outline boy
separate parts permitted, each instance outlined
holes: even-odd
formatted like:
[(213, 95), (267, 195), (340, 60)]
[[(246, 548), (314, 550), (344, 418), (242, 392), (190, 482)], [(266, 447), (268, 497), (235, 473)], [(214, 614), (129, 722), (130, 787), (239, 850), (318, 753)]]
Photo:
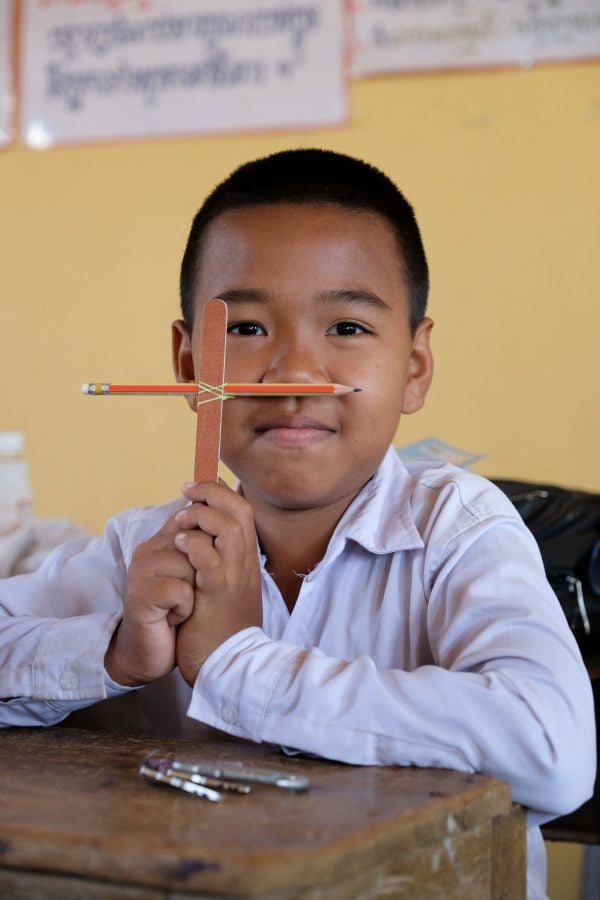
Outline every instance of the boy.
[(235, 735), (352, 763), (433, 766), (483, 772), (511, 783), (515, 800), (529, 808), (529, 897), (544, 897), (545, 865), (539, 823), (575, 808), (591, 794), (596, 764), (591, 689), (575, 642), (544, 576), (537, 548), (509, 501), (481, 477), (445, 465), (401, 464), (391, 445), (401, 415), (421, 408), (432, 376), (427, 263), (411, 207), (385, 175), (360, 161), (326, 151), (298, 149), (244, 165), (212, 193), (194, 220), (180, 274), (183, 320), (173, 324), (173, 360), (178, 381), (197, 380), (202, 303), (218, 296), (229, 304), (226, 381), (340, 382), (362, 390), (341, 396), (236, 399), (223, 404), (222, 458), (241, 482), (236, 492), (223, 484), (184, 484), (183, 499), (152, 509), (130, 511), (111, 520), (102, 539), (73, 542), (55, 551), (36, 574), (0, 583), (1, 724), (52, 724), (74, 709), (142, 685), (139, 698), (156, 730), (199, 735), (200, 722)]

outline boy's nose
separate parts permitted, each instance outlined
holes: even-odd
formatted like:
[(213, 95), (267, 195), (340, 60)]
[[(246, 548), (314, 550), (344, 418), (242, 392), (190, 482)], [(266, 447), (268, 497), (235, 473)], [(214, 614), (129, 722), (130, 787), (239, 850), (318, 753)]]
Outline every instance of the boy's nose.
[(320, 382), (327, 381), (324, 365), (314, 347), (311, 348), (308, 342), (296, 342), (279, 347), (274, 357), (272, 357), (262, 379), (265, 382)]

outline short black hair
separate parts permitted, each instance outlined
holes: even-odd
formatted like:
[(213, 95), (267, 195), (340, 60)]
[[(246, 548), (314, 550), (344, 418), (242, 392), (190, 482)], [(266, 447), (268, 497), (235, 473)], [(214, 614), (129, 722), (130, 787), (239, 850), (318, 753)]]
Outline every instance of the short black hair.
[(412, 207), (389, 177), (375, 167), (354, 157), (323, 149), (295, 149), (275, 153), (243, 164), (213, 190), (194, 218), (182, 262), (180, 274), (180, 294), (182, 315), (190, 331), (194, 317), (195, 289), (199, 272), (203, 239), (210, 224), (221, 214), (232, 209), (279, 204), (336, 204), (350, 209), (374, 212), (386, 220), (395, 234), (408, 287), (410, 303), (410, 326), (413, 333), (425, 314), (429, 287), (428, 265), (420, 233)]

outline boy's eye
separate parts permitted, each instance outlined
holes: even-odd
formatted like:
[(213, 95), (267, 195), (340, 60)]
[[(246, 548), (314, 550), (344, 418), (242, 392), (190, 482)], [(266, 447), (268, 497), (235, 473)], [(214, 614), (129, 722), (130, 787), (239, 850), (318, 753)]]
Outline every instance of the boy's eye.
[(329, 328), (327, 332), (328, 334), (332, 334), (338, 336), (353, 336), (362, 333), (366, 333), (367, 329), (353, 321), (342, 321), (336, 323)]
[(265, 330), (261, 326), (254, 322), (243, 322), (235, 324), (229, 326), (227, 330), (228, 333), (246, 336), (253, 336), (264, 335), (266, 334)]

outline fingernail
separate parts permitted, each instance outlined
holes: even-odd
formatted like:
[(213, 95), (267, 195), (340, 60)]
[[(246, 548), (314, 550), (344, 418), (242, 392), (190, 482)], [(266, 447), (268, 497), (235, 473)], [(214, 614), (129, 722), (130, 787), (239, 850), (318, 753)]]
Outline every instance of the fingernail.
[(185, 549), (186, 536), (185, 533), (178, 533), (175, 537), (174, 542), (178, 549), (183, 550)]
[(190, 488), (194, 487), (195, 482), (191, 481), (186, 481), (182, 486), (182, 490), (190, 489)]

